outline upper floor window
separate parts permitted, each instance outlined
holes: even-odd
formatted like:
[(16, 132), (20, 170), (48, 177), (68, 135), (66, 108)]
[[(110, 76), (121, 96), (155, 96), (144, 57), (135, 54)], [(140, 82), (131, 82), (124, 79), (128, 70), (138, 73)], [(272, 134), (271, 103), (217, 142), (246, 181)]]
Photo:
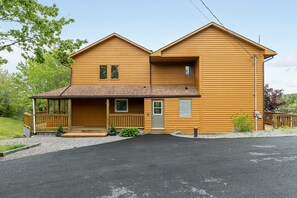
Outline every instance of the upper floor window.
[(107, 65), (100, 65), (100, 79), (107, 79)]
[(190, 77), (191, 75), (191, 66), (185, 66), (185, 75), (186, 77)]
[(118, 79), (119, 77), (119, 66), (117, 65), (111, 65), (111, 79)]

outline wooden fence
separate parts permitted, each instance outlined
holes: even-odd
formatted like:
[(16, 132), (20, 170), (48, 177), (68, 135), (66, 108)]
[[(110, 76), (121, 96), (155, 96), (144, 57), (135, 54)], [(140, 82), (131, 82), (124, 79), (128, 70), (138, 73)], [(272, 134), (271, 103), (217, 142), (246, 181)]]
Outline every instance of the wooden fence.
[(144, 114), (109, 114), (109, 123), (117, 128), (124, 128), (129, 127), (140, 128), (144, 128)]
[(265, 124), (268, 124), (273, 125), (274, 128), (285, 127), (297, 127), (297, 114), (291, 114), (275, 112), (264, 112), (264, 120)]

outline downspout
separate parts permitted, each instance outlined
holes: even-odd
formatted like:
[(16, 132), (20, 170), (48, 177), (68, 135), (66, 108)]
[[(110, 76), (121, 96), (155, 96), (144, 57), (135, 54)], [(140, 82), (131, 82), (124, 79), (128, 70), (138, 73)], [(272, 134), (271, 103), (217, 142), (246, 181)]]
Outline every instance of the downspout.
[(152, 94), (152, 67), (151, 60), (151, 56), (149, 56), (150, 72), (150, 97)]
[(254, 54), (254, 110), (255, 124), (255, 128), (257, 134), (258, 131), (258, 122), (257, 107), (257, 58), (258, 58), (256, 54)]

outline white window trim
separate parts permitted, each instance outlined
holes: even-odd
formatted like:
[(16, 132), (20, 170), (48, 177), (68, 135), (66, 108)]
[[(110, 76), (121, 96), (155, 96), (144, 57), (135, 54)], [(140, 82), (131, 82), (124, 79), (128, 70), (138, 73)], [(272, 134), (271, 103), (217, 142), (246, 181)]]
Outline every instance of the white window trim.
[[(193, 104), (192, 103), (193, 103), (192, 99), (180, 99), (179, 102), (179, 117), (188, 118), (186, 117), (191, 118), (193, 114)], [(191, 101), (191, 115), (181, 115), (180, 112), (181, 114), (180, 109), (180, 101), (183, 100), (190, 100)]]
[[(114, 108), (116, 113), (117, 112), (128, 112), (128, 99), (115, 99)], [(117, 110), (116, 107), (116, 102), (119, 101), (126, 101), (127, 105), (127, 110)]]
[[(163, 107), (164, 109), (163, 105), (163, 101), (161, 100), (156, 100), (154, 101), (153, 102), (153, 115), (161, 115), (159, 116), (163, 115), (163, 109), (164, 111)], [(154, 107), (155, 109), (154, 104), (156, 102), (161, 102), (161, 108), (160, 106), (161, 110), (161, 114), (155, 114), (154, 111)]]

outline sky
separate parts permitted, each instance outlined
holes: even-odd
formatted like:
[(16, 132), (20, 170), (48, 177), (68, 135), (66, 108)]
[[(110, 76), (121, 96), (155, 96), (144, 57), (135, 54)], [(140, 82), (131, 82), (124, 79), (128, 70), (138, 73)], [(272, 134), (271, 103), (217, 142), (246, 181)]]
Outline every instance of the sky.
[[(202, 15), (191, 3), (190, 0), (89, 0), (83, 1), (79, 0), (40, 0), (39, 3), (50, 5), (55, 3), (60, 10), (60, 16), (76, 19), (74, 24), (66, 26), (63, 30), (62, 38), (67, 39), (87, 39), (89, 44), (115, 32), (149, 49), (154, 51), (183, 36), (203, 26), (211, 21), (217, 22), (215, 18), (209, 13), (199, 0), (191, 0), (203, 13)], [(271, 60), (265, 63), (265, 82), (275, 89), (283, 89), (285, 94), (292, 93), (297, 93), (297, 27), (296, 23), (297, 17), (297, 1), (293, 0), (248, 0), (244, 1), (234, 0), (204, 0), (205, 3), (226, 27), (258, 43), (260, 34), (260, 44), (277, 51), (278, 55)], [(16, 72), (16, 66), (21, 59), (20, 54), (20, 50), (16, 49), (13, 53), (7, 53), (1, 52), (0, 55), (8, 59), (10, 62), (2, 67), (12, 72)]]

